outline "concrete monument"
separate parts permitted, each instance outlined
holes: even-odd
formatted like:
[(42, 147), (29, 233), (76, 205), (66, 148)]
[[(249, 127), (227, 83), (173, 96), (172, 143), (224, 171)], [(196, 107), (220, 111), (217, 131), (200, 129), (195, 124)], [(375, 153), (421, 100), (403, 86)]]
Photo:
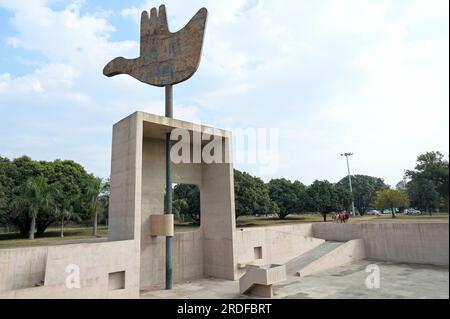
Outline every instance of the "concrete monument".
[[(127, 74), (144, 83), (165, 88), (166, 98), (165, 116), (169, 118), (173, 118), (173, 85), (189, 79), (197, 70), (200, 60), (207, 18), (207, 10), (202, 7), (182, 30), (174, 33), (169, 31), (165, 5), (160, 5), (158, 13), (156, 8), (152, 8), (149, 16), (147, 11), (142, 12), (141, 18), (140, 49), (140, 56), (135, 59), (126, 59), (122, 57), (115, 58), (105, 66), (103, 73), (109, 77), (121, 74)], [(172, 163), (170, 157), (171, 143), (170, 138), (170, 132), (167, 132), (165, 139), (166, 143), (165, 151), (166, 155), (165, 169), (166, 173), (166, 197), (165, 214), (172, 215)], [(172, 245), (173, 231), (165, 231), (166, 239), (166, 288), (171, 290), (173, 281), (172, 277), (173, 251)], [(166, 229), (173, 228), (173, 216), (153, 217), (153, 223), (160, 223)], [(153, 231), (155, 233), (155, 226)]]
[[(0, 249), (0, 298), (139, 298), (147, 289), (171, 288), (172, 282), (181, 282), (206, 277), (213, 277), (231, 280), (240, 279), (240, 292), (272, 298), (276, 284), (293, 275), (306, 276), (364, 258), (394, 262), (441, 265), (449, 266), (448, 223), (337, 224), (331, 223), (298, 224), (236, 229), (233, 170), (230, 132), (172, 118), (172, 85), (185, 80), (194, 74), (199, 64), (207, 14), (206, 9), (201, 9), (181, 31), (172, 34), (168, 29), (165, 7), (161, 5), (158, 16), (155, 8), (141, 16), (141, 53), (139, 58), (131, 60), (116, 58), (104, 68), (105, 75), (128, 74), (145, 83), (166, 88), (166, 117), (136, 111), (113, 126), (108, 240), (91, 241), (62, 245)], [(197, 231), (175, 233), (171, 208), (172, 182), (198, 185), (200, 192), (201, 225)], [(172, 141), (174, 151), (179, 144), (187, 155), (185, 161), (172, 162)], [(204, 158), (212, 149), (214, 154), (211, 158)]]

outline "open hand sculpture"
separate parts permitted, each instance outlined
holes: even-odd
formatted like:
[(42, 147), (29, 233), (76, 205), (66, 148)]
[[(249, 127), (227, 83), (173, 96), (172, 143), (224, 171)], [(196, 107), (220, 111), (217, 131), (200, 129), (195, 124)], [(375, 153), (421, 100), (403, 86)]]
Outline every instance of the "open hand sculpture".
[(188, 79), (195, 73), (199, 65), (203, 43), (205, 29), (207, 17), (207, 9), (202, 7), (183, 29), (175, 33), (169, 32), (165, 6), (161, 4), (158, 15), (156, 8), (152, 8), (150, 12), (150, 18), (146, 10), (142, 13), (141, 20), (140, 57), (135, 59), (126, 59), (121, 57), (116, 58), (107, 64), (102, 72), (109, 77), (121, 74), (127, 74), (142, 82), (152, 85), (160, 87), (179, 83)]

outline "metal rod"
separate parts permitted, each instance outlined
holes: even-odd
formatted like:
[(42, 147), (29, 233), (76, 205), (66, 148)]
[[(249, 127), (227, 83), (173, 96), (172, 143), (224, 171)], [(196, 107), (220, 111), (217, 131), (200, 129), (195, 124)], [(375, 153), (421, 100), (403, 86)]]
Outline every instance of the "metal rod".
[(349, 185), (350, 191), (352, 194), (352, 188), (351, 177), (350, 173), (349, 164), (348, 156), (346, 156), (347, 164), (348, 171), (348, 175)]
[[(165, 214), (172, 214), (172, 164), (170, 152), (171, 150), (171, 142), (170, 137), (171, 133), (170, 132), (166, 134), (166, 197)], [(173, 280), (172, 276), (173, 268), (172, 270), (173, 261), (172, 236), (166, 236), (166, 289), (172, 289)], [(165, 88), (165, 109), (166, 117), (173, 118), (173, 89), (172, 85), (167, 85)]]
[(350, 191), (352, 195), (352, 212), (354, 216), (356, 216), (356, 212), (355, 210), (353, 194), (352, 188), (351, 173), (350, 175), (349, 161), (348, 157), (353, 154), (347, 154), (349, 153), (345, 154), (347, 162), (348, 174), (349, 185)]
[(165, 116), (169, 118), (173, 118), (173, 87), (172, 85), (168, 85), (166, 86), (165, 87)]

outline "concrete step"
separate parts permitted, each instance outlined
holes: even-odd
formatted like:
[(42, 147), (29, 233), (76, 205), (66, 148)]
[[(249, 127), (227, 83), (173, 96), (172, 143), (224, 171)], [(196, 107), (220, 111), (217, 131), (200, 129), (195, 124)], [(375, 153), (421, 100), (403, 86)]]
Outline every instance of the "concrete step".
[(322, 257), (344, 244), (344, 242), (335, 242), (327, 241), (322, 244), (311, 250), (293, 259), (286, 263), (286, 273), (289, 275), (296, 275), (297, 272), (310, 264), (316, 260)]
[(246, 268), (246, 273), (239, 279), (239, 283), (240, 293), (242, 294), (249, 293), (252, 289), (252, 294), (262, 297), (266, 297), (271, 298), (273, 295), (272, 284), (286, 280), (286, 271), (284, 265), (269, 264), (271, 265), (253, 265), (249, 264)]

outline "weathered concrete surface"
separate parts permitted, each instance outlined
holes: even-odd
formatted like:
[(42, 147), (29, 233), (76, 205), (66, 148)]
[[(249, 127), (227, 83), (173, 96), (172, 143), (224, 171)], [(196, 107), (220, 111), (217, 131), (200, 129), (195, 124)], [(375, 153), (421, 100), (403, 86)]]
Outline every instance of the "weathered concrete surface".
[(141, 226), (140, 222), (141, 218), (141, 192), (142, 178), (141, 174), (142, 162), (142, 143), (143, 137), (141, 133), (143, 128), (142, 117), (141, 113), (136, 112), (124, 119), (114, 125), (113, 130), (111, 164), (111, 189), (109, 211), (108, 240), (128, 240), (140, 238)]
[[(237, 229), (235, 237), (236, 242), (235, 246), (236, 263), (243, 264), (249, 263), (255, 260), (255, 248), (261, 247), (263, 262), (269, 264), (284, 264), (288, 261), (322, 244), (324, 240), (311, 237), (312, 231), (311, 224), (298, 224), (294, 225), (289, 225), (266, 227)], [(239, 277), (245, 273), (245, 269), (238, 269)]]
[(34, 287), (44, 281), (48, 247), (25, 247), (27, 248), (7, 249), (0, 249), (0, 293), (11, 290)]
[(313, 237), (320, 238), (331, 241), (348, 241), (354, 239), (363, 239), (364, 241), (367, 258), (385, 261), (441, 265), (449, 265), (449, 223), (391, 223), (357, 224), (315, 223), (312, 226)]
[(265, 265), (252, 265), (248, 264), (246, 268), (246, 272), (239, 280), (239, 288), (241, 294), (248, 294), (256, 296), (271, 298), (273, 295), (273, 290), (272, 285), (286, 280), (286, 269), (284, 265), (273, 264)]
[[(301, 299), (342, 299), (346, 298), (355, 299), (395, 299), (408, 298), (419, 299), (428, 298), (433, 299), (437, 298), (444, 299), (449, 299), (449, 267), (413, 264), (400, 264), (362, 260), (306, 277), (288, 276), (285, 283), (274, 285), (274, 298)], [(166, 290), (144, 291), (141, 295), (141, 299), (169, 298), (180, 299), (251, 299), (255, 297), (239, 294), (239, 282), (211, 278), (211, 279), (204, 278), (196, 280), (175, 284), (173, 290)], [(367, 265), (375, 264), (379, 266), (381, 278), (379, 289), (368, 289), (364, 283), (369, 274), (366, 270)]]
[(172, 214), (166, 214), (162, 215), (151, 215), (150, 218), (150, 232), (151, 236), (169, 236), (173, 237), (174, 235), (174, 215)]
[[(288, 283), (275, 286), (275, 298), (302, 299), (405, 299), (449, 299), (449, 271), (448, 267), (416, 264), (400, 264), (384, 262), (362, 260), (305, 277), (290, 277)], [(370, 273), (366, 271), (368, 265), (378, 265), (380, 272), (380, 288), (368, 289), (365, 284), (366, 280)]]
[[(193, 240), (183, 241), (188, 235), (174, 235), (174, 282), (200, 275), (212, 276), (234, 280), (238, 278), (234, 253), (234, 234), (235, 224), (233, 170), (231, 162), (231, 133), (224, 130), (216, 129), (187, 122), (146, 113), (136, 112), (115, 125), (113, 129), (113, 138), (110, 213), (111, 239), (136, 239), (140, 244), (140, 277), (141, 287), (150, 287), (162, 285), (165, 279), (165, 239), (151, 236), (151, 216), (164, 213), (165, 177), (165, 134), (176, 128), (187, 130), (191, 136), (208, 134), (222, 141), (222, 163), (207, 163), (202, 160), (198, 163), (182, 163), (173, 165), (173, 183), (195, 184), (200, 188), (201, 224), (199, 232), (192, 236)], [(207, 141), (200, 141), (198, 146), (193, 139), (189, 143), (190, 150), (197, 146), (202, 148), (207, 145)]]
[(327, 241), (305, 253), (300, 255), (293, 259), (288, 261), (286, 264), (287, 273), (290, 275), (296, 275), (299, 269), (301, 269), (305, 267), (329, 253), (338, 247), (344, 244), (343, 242), (331, 242)]
[[(41, 275), (42, 267), (31, 267), (33, 263), (26, 269), (18, 269), (12, 275), (11, 271), (6, 271), (2, 268), (2, 278), (14, 278), (13, 282), (9, 284), (8, 289), (4, 289), (3, 281), (1, 285), (0, 298), (137, 298), (139, 294), (139, 277), (137, 276), (139, 267), (138, 248), (134, 241), (111, 242), (63, 245), (45, 247), (21, 248), (6, 250), (0, 250), (0, 254), (5, 252), (19, 261), (25, 254), (29, 259), (34, 256), (35, 260), (40, 262), (45, 255), (44, 275), (38, 278), (34, 276), (38, 269)], [(109, 273), (124, 272), (125, 282), (124, 289), (110, 290), (109, 281)], [(72, 265), (79, 267), (80, 283), (80, 288), (71, 288), (66, 285), (66, 281), (72, 273)], [(41, 281), (36, 283), (36, 279)]]
[(305, 266), (298, 269), (296, 274), (303, 277), (313, 274), (338, 267), (353, 262), (367, 258), (366, 257), (365, 249), (364, 245), (364, 241), (360, 239), (354, 239), (356, 240), (351, 240), (339, 246), (328, 253), (313, 261)]

